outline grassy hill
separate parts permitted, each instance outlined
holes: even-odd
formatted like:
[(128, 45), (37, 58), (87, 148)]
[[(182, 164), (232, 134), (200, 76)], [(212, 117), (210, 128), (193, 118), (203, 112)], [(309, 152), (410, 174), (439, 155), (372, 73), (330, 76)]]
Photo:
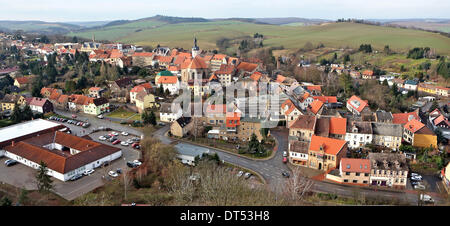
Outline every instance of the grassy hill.
[(26, 32), (46, 34), (66, 33), (75, 30), (79, 29), (82, 27), (77, 25), (65, 23), (57, 23), (38, 21), (0, 21), (0, 30), (11, 31), (22, 30)]
[(131, 22), (113, 26), (109, 26), (77, 32), (69, 33), (69, 36), (78, 36), (90, 38), (94, 33), (97, 39), (104, 39), (153, 46), (159, 44), (174, 47), (191, 48), (194, 34), (198, 38), (200, 47), (204, 49), (215, 49), (217, 40), (221, 38), (237, 38), (245, 36), (251, 36), (255, 33), (264, 34), (264, 46), (283, 46), (289, 49), (302, 48), (307, 41), (316, 44), (322, 43), (327, 46), (338, 47), (352, 47), (356, 48), (363, 43), (370, 43), (376, 49), (382, 49), (385, 45), (389, 45), (391, 49), (398, 51), (405, 51), (410, 48), (427, 46), (435, 49), (440, 54), (450, 54), (450, 38), (434, 33), (422, 31), (352, 23), (328, 23), (320, 25), (304, 26), (284, 26), (264, 24), (257, 24), (249, 22), (228, 20), (200, 22), (188, 22), (172, 23), (152, 18), (145, 20)]

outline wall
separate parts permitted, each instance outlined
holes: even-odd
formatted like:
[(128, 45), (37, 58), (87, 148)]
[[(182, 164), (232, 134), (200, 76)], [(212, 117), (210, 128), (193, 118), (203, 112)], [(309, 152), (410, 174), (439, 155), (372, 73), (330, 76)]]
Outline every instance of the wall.
[(430, 145), (434, 148), (438, 147), (437, 146), (437, 139), (436, 135), (422, 134), (414, 134), (413, 145), (413, 146), (417, 147), (421, 147), (426, 148), (430, 147)]

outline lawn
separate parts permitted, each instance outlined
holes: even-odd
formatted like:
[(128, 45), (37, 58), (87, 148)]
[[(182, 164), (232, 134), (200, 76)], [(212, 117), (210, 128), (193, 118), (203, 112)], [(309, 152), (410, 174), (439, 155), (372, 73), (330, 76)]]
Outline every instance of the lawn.
[(108, 116), (106, 117), (117, 118), (131, 120), (141, 120), (140, 114), (138, 114), (134, 112), (128, 111), (122, 108), (120, 108), (112, 112), (105, 116)]
[(224, 37), (232, 39), (247, 36), (251, 36), (255, 33), (263, 34), (265, 38), (264, 45), (269, 47), (282, 46), (289, 49), (297, 49), (303, 47), (308, 41), (316, 45), (322, 42), (325, 46), (336, 47), (334, 48), (347, 47), (358, 48), (360, 44), (369, 43), (376, 49), (382, 50), (386, 44), (396, 51), (404, 51), (416, 47), (422, 47), (426, 46), (436, 49), (437, 53), (444, 54), (450, 54), (450, 38), (434, 33), (416, 30), (395, 28), (361, 24), (351, 23), (331, 23), (319, 25), (305, 26), (285, 26), (258, 24), (228, 20), (226, 21), (203, 22), (193, 23), (161, 24), (150, 27), (140, 27), (138, 32), (129, 32), (133, 29), (139, 28), (138, 26), (130, 28), (131, 24), (119, 25), (111, 28), (111, 30), (94, 30), (81, 33), (74, 33), (68, 34), (89, 38), (94, 34), (98, 37), (103, 37), (111, 40), (137, 44), (155, 46), (159, 44), (171, 47), (180, 47), (189, 49), (192, 45), (193, 36), (196, 36), (199, 42), (200, 47), (204, 49), (216, 49), (216, 41)]

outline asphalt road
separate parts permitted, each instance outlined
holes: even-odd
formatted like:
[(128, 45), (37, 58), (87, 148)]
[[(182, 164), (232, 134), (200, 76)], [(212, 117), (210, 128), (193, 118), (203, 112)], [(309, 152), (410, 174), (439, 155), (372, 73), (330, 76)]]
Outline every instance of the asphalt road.
[[(290, 171), (288, 167), (282, 163), (282, 155), (283, 151), (287, 151), (287, 140), (286, 131), (276, 129), (271, 131), (271, 135), (278, 141), (278, 147), (273, 158), (266, 160), (254, 160), (242, 157), (213, 148), (208, 148), (184, 142), (177, 142), (177, 148), (181, 148), (208, 149), (212, 152), (216, 152), (222, 160), (240, 166), (244, 167), (259, 173), (267, 182), (269, 187), (276, 192), (282, 192), (285, 185), (286, 179), (280, 174), (284, 171)], [(401, 191), (391, 191), (375, 190), (368, 188), (361, 188), (353, 186), (344, 185), (314, 180), (311, 190), (315, 192), (319, 192), (335, 194), (350, 197), (354, 197), (356, 192), (367, 197), (380, 197), (388, 199), (396, 198), (407, 202), (413, 205), (417, 205), (417, 194)], [(92, 125), (88, 130), (91, 130), (100, 126), (109, 127), (114, 130), (121, 131), (125, 131), (131, 134), (138, 135), (142, 135), (141, 131), (116, 123), (112, 123), (103, 119), (99, 119), (93, 116), (85, 116), (78, 114), (77, 119), (89, 121)], [(170, 126), (166, 126), (154, 132), (154, 137), (160, 139), (162, 143), (169, 144), (174, 142), (170, 138), (164, 135), (169, 130)], [(73, 113), (56, 111), (56, 113), (63, 115), (70, 118)], [(439, 197), (432, 195), (438, 204), (443, 200)], [(83, 133), (79, 131), (77, 133)]]

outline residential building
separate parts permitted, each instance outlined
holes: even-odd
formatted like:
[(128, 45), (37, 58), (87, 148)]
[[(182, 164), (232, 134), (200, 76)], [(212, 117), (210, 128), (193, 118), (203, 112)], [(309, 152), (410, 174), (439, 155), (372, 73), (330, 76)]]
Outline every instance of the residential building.
[(215, 54), (212, 58), (210, 62), (211, 71), (214, 71), (212, 72), (219, 70), (222, 66), (223, 65), (227, 65), (227, 55), (223, 54)]
[(177, 77), (178, 76), (159, 76), (159, 79), (154, 83), (159, 87), (161, 87), (162, 86), (164, 90), (168, 90), (172, 96), (173, 95), (178, 94), (180, 88), (180, 84)]
[(173, 122), (181, 117), (182, 117), (182, 110), (179, 103), (178, 104), (174, 103), (161, 103), (160, 110), (160, 121), (165, 122)]
[(236, 69), (234, 65), (230, 65), (222, 64), (218, 70), (215, 70), (213, 75), (215, 75), (222, 86), (230, 86), (233, 81), (233, 79), (236, 73)]
[(116, 100), (119, 102), (127, 102), (128, 97), (129, 93), (133, 84), (131, 79), (127, 77), (120, 79), (110, 83), (109, 82), (109, 86), (111, 94), (111, 98)]
[(102, 98), (89, 98), (85, 104), (83, 109), (84, 113), (94, 115), (99, 115), (104, 113), (109, 112), (109, 102), (106, 98), (100, 97)]
[(369, 114), (371, 113), (367, 100), (363, 100), (356, 96), (352, 96), (347, 102), (347, 109), (351, 112), (356, 115)]
[(340, 160), (346, 155), (347, 151), (347, 141), (317, 136), (313, 135), (310, 142), (308, 158), (308, 167), (320, 170), (327, 171), (339, 167)]
[(98, 98), (102, 97), (103, 92), (104, 94), (105, 89), (98, 87), (90, 87), (88, 91), (88, 95), (89, 97)]
[(311, 139), (315, 132), (316, 124), (316, 118), (315, 116), (307, 115), (300, 115), (294, 122), (293, 121), (289, 127), (289, 136), (291, 137), (295, 137), (300, 141), (304, 141), (308, 142), (312, 140)]
[(391, 121), (395, 124), (399, 124), (403, 125), (414, 119), (420, 121), (420, 118), (418, 114), (418, 111), (412, 111), (414, 112), (404, 113), (400, 113), (392, 114), (393, 120)]
[(299, 107), (296, 105), (294, 103), (291, 99), (287, 99), (281, 106), (281, 114), (284, 114), (286, 118), (286, 125), (288, 129), (292, 123), (293, 122), (300, 116), (303, 115), (303, 114)]
[(398, 124), (384, 123), (373, 122), (372, 124), (373, 140), (373, 144), (382, 146), (390, 148), (394, 150), (399, 150), (400, 146), (402, 142), (403, 132), (403, 128), (402, 126)]
[(289, 159), (290, 163), (295, 164), (293, 165), (307, 166), (308, 158), (308, 153), (309, 143), (307, 142), (300, 141), (294, 140), (290, 140), (288, 149), (289, 151)]
[(146, 92), (144, 93), (150, 94), (152, 87), (150, 84), (151, 83), (145, 83), (138, 85), (134, 87), (130, 90), (130, 103), (134, 103), (136, 102), (136, 98), (137, 94), (141, 92)]
[(416, 91), (417, 89), (418, 82), (413, 80), (406, 80), (404, 84), (404, 88), (409, 91)]
[(132, 56), (132, 61), (134, 66), (144, 67), (151, 66), (153, 62), (154, 53), (150, 52), (135, 52)]
[(356, 121), (348, 120), (347, 122), (347, 126), (345, 139), (348, 143), (349, 148), (361, 148), (368, 144), (372, 144), (373, 135), (371, 123), (369, 122)]
[(392, 123), (393, 121), (393, 116), (391, 112), (387, 112), (383, 110), (377, 110), (375, 113), (375, 120), (376, 122), (385, 123)]
[(50, 112), (53, 112), (53, 105), (48, 99), (44, 98), (33, 97), (30, 102), (29, 105), (32, 111), (34, 111), (43, 114)]
[(183, 137), (187, 135), (193, 128), (193, 121), (191, 117), (180, 117), (180, 118), (176, 120), (171, 124), (170, 129), (171, 127), (170, 131), (173, 136), (179, 137)]
[(31, 83), (32, 85), (33, 80), (33, 76), (26, 76), (22, 77), (16, 77), (14, 81), (14, 86), (19, 87), (17, 88), (23, 89), (27, 88)]
[(143, 113), (146, 109), (151, 108), (157, 107), (157, 104), (155, 100), (155, 96), (153, 94), (149, 94), (143, 90), (136, 95), (135, 103), (139, 113)]
[(340, 167), (339, 170), (341, 179), (343, 183), (346, 183), (360, 185), (364, 185), (368, 186), (370, 181), (371, 164), (369, 159), (362, 159), (346, 158), (342, 158), (340, 163)]
[(446, 167), (445, 167), (441, 170), (441, 174), (442, 182), (444, 186), (448, 193), (450, 193), (450, 162), (449, 162)]
[(413, 119), (404, 125), (404, 128), (403, 139), (407, 142), (411, 144), (415, 147), (430, 148), (428, 147), (437, 148), (437, 136), (429, 128), (419, 121), (415, 119)]
[(364, 70), (362, 74), (362, 78), (365, 79), (375, 79), (376, 77), (375, 75), (374, 77), (374, 72), (371, 70)]
[(371, 169), (370, 178), (370, 185), (375, 186), (385, 186), (397, 188), (406, 188), (407, 179), (408, 173), (408, 166), (406, 160), (405, 154), (385, 153), (369, 153), (368, 159), (370, 160)]

